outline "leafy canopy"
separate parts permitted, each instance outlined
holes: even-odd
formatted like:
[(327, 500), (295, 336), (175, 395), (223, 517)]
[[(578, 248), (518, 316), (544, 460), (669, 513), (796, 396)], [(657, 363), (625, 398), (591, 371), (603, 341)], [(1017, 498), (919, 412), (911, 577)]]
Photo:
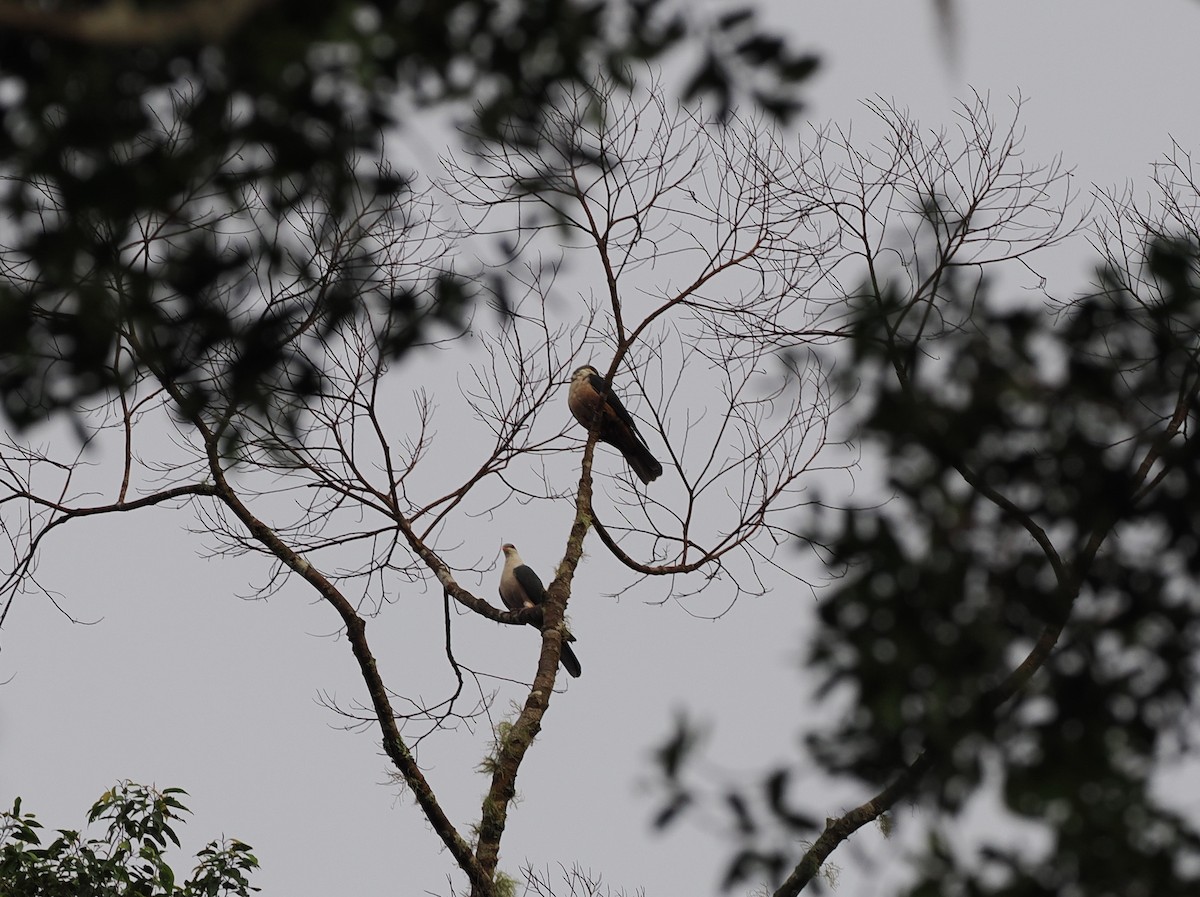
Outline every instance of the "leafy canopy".
[(209, 843), (196, 855), (197, 864), (190, 877), (181, 882), (165, 857), (169, 844), (180, 845), (173, 826), (188, 811), (179, 798), (186, 793), (176, 788), (156, 789), (124, 781), (105, 792), (87, 813), (88, 825), (103, 824), (105, 828), (98, 838), (79, 831), (59, 830), (53, 841), (43, 847), (40, 824), (33, 813), (22, 812), (20, 797), (15, 800), (12, 811), (0, 814), (0, 892), (7, 897), (104, 897), (111, 894), (174, 895), (181, 897), (216, 897), (223, 894), (244, 897), (259, 889), (249, 886), (248, 875), (259, 865), (249, 846), (237, 840)]

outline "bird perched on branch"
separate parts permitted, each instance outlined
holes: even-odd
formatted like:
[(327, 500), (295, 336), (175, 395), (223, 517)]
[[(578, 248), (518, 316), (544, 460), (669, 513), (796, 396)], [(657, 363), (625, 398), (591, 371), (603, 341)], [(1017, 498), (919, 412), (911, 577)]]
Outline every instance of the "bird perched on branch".
[(597, 370), (588, 364), (575, 370), (571, 378), (568, 396), (568, 405), (574, 417), (581, 425), (589, 429), (596, 423), (599, 439), (620, 451), (635, 474), (646, 484), (661, 476), (663, 469), (638, 431), (634, 420), (611, 389), (606, 387)]
[[(513, 544), (507, 543), (502, 546), (505, 562), (501, 575), (499, 586), (499, 594), (505, 606), (511, 610), (544, 605), (546, 594), (543, 584), (535, 572), (524, 563)], [(577, 678), (581, 675), (581, 667), (579, 661), (568, 642), (575, 641), (574, 636), (564, 630), (560, 656), (561, 664), (570, 676)]]

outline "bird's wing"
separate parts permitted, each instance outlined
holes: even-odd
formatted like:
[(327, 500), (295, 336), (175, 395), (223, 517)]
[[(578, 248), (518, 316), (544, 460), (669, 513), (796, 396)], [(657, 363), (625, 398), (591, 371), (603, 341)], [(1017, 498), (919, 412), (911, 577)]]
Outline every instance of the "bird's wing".
[(597, 374), (589, 374), (589, 385), (612, 411), (619, 421), (627, 426), (639, 441), (644, 442), (631, 415), (625, 408), (616, 394), (610, 387), (606, 387), (602, 378)]
[(546, 596), (544, 587), (540, 579), (534, 571), (527, 565), (520, 565), (514, 569), (514, 576), (525, 596), (526, 600), (534, 605), (540, 605), (544, 603)]

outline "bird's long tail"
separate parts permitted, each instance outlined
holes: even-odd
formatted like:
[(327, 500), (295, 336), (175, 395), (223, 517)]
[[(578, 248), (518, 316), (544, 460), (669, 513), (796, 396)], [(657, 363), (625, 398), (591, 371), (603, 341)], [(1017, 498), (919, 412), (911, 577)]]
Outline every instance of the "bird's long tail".
[(638, 440), (636, 440), (623, 447), (623, 453), (631, 468), (644, 484), (648, 484), (663, 474), (662, 464), (655, 458), (647, 447)]
[(564, 641), (561, 647), (560, 660), (563, 667), (571, 677), (578, 678), (581, 674), (581, 666), (577, 657), (569, 644)]

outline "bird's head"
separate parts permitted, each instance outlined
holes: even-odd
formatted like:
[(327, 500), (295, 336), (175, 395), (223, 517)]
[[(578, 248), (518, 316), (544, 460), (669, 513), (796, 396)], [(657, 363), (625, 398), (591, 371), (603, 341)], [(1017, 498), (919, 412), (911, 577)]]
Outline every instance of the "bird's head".
[(523, 565), (524, 563), (517, 551), (516, 547), (511, 543), (505, 543), (500, 547), (504, 557), (504, 566), (509, 569), (512, 569)]
[(592, 376), (599, 376), (598, 370), (594, 367), (590, 365), (585, 365), (576, 369), (572, 374), (571, 381), (575, 382), (586, 379)]

